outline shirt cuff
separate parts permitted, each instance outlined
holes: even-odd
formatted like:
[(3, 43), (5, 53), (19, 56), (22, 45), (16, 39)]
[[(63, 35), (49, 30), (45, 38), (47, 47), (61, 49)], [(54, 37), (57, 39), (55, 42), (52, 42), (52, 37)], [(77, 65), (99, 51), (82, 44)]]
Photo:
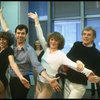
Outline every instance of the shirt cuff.
[(90, 74), (91, 72), (92, 74), (92, 70), (85, 68), (84, 67), (83, 71), (80, 72), (84, 74), (88, 77)]

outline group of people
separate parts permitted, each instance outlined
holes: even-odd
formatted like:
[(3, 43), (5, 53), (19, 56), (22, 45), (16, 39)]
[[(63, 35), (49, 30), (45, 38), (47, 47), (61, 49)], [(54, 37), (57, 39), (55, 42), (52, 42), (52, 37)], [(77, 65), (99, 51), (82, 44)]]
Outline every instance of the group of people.
[(61, 49), (63, 49), (65, 41), (64, 42), (64, 37), (58, 32), (54, 32), (49, 35), (47, 42), (46, 41), (43, 35), (42, 29), (40, 24), (39, 21), (37, 13), (31, 13), (33, 12), (28, 13), (28, 17), (32, 18), (34, 20), (37, 36), (42, 47), (44, 52), (43, 51), (42, 57), (41, 55), (39, 59), (38, 53), (39, 55), (42, 51), (41, 52), (37, 51), (37, 53), (26, 41), (28, 33), (28, 28), (27, 26), (22, 24), (18, 25), (15, 29), (15, 36), (12, 35), (7, 24), (5, 20), (1, 8), (0, 13), (0, 22), (3, 30), (0, 34), (0, 64), (1, 68), (0, 77), (0, 98), (5, 98), (4, 93), (8, 85), (8, 81), (5, 75), (7, 69), (10, 64), (10, 80), (9, 84), (10, 88), (11, 96), (13, 99), (22, 98), (26, 98), (30, 88), (30, 83), (29, 72), (32, 71), (32, 68), (35, 68), (38, 74), (37, 73), (37, 78), (35, 94), (35, 98), (51, 98), (53, 94), (57, 91), (57, 92), (61, 92), (61, 88), (62, 88), (58, 81), (61, 77), (55, 77), (58, 72), (59, 67), (63, 64), (67, 69), (68, 67), (67, 76), (64, 85), (64, 98), (82, 98), (86, 90), (87, 80), (88, 80), (93, 83), (97, 83), (100, 82), (99, 71), (99, 61), (100, 55), (99, 51), (95, 48), (94, 40), (96, 36), (96, 32), (91, 27), (87, 28), (85, 28), (82, 32), (82, 38), (83, 42), (76, 42), (67, 55), (62, 52)]
[[(78, 42), (74, 43), (73, 47), (71, 49), (67, 55), (67, 57), (68, 57), (75, 62), (77, 62), (77, 60), (81, 60), (85, 65), (88, 68), (92, 70), (95, 74), (99, 76), (99, 73), (100, 67), (98, 67), (100, 64), (99, 60), (100, 58), (100, 53), (95, 47), (94, 40), (96, 36), (96, 31), (91, 27), (87, 27), (83, 29), (82, 34), (82, 42)], [(67, 64), (61, 62), (62, 60), (65, 61), (65, 57), (63, 60), (63, 54), (58, 53), (61, 48), (60, 49), (60, 45), (63, 45), (63, 36), (57, 32), (52, 33), (48, 38), (47, 43), (46, 42), (44, 38), (43, 34), (39, 21), (37, 13), (31, 13), (31, 11), (28, 15), (35, 21), (36, 33), (37, 31), (37, 36), (45, 52), (45, 53), (42, 58), (42, 62), (45, 61), (46, 63), (45, 65), (44, 65), (49, 75), (50, 74), (51, 76), (56, 75), (53, 73), (56, 73), (57, 75), (58, 65), (55, 65), (61, 63), (68, 66), (68, 61)], [(67, 72), (64, 88), (64, 98), (82, 98), (86, 90), (87, 80), (89, 80), (89, 77), (85, 77), (87, 76), (83, 74), (74, 70), (71, 68), (69, 68)], [(97, 79), (98, 83), (100, 80), (100, 79), (98, 76)], [(45, 96), (47, 96), (48, 97), (46, 93)], [(46, 67), (46, 64), (49, 64), (47, 65)], [(47, 67), (48, 65), (50, 66), (48, 67)], [(44, 82), (41, 80), (40, 80), (40, 81)], [(43, 89), (42, 93), (44, 91)], [(56, 67), (53, 67), (54, 66)]]
[[(0, 69), (1, 67), (0, 74), (0, 98), (5, 98), (4, 93), (5, 95), (5, 89), (6, 89), (8, 85), (8, 81), (5, 75), (8, 67), (9, 65), (11, 66), (10, 69), (9, 73), (10, 75), (10, 80), (9, 84), (10, 88), (11, 96), (12, 99), (23, 98), (27, 98), (27, 95), (30, 88), (30, 82), (29, 73), (32, 69), (32, 67), (35, 67), (37, 70), (38, 74), (42, 76), (46, 79), (47, 79), (51, 87), (53, 87), (54, 90), (61, 88), (56, 80), (60, 77), (56, 78), (50, 78), (46, 72), (45, 68), (42, 67), (40, 62), (38, 61), (36, 53), (34, 49), (26, 42), (28, 31), (28, 30), (27, 26), (22, 24), (18, 25), (15, 29), (15, 35), (13, 38), (13, 33), (12, 35), (7, 24), (5, 20), (1, 8), (0, 15), (0, 20), (3, 31), (4, 32), (0, 32)], [(12, 44), (12, 49), (11, 47)], [(11, 37), (10, 35), (11, 33)], [(14, 69), (14, 73), (13, 71)]]

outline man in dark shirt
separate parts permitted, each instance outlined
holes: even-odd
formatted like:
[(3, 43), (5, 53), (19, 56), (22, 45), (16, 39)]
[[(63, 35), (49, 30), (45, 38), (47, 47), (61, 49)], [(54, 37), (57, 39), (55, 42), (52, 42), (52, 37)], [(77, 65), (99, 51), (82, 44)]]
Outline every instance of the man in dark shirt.
[[(96, 31), (91, 27), (87, 27), (83, 29), (82, 34), (82, 42), (75, 42), (73, 46), (69, 52), (68, 51), (67, 55), (71, 60), (76, 61), (78, 59), (82, 61), (85, 65), (86, 67), (90, 69), (94, 72), (95, 72), (96, 75), (100, 76), (100, 53), (95, 47), (94, 40), (96, 36)], [(75, 71), (71, 69), (69, 69), (67, 73), (67, 77), (65, 81), (64, 90), (64, 98), (75, 98), (79, 99), (82, 98), (86, 90), (87, 81), (87, 77), (81, 73)], [(97, 87), (98, 93), (99, 99), (100, 97), (100, 87), (99, 85), (99, 90)], [(97, 84), (99, 84), (98, 82)]]

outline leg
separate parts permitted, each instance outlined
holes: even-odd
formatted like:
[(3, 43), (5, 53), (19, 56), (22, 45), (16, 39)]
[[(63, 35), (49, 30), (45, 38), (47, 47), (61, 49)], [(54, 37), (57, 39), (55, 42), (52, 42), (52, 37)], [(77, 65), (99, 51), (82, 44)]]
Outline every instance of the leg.
[[(25, 88), (23, 84), (21, 82), (18, 77), (11, 77), (10, 80), (10, 87), (11, 95), (12, 99), (24, 98), (23, 99), (25, 98), (26, 100), (29, 89)], [(26, 78), (29, 80), (29, 77), (23, 76)]]
[(61, 91), (57, 92), (55, 92), (57, 91), (53, 92), (52, 99), (59, 99), (57, 98), (61, 99), (59, 98), (63, 99), (64, 97), (64, 80), (62, 81), (62, 77), (60, 77), (61, 79), (59, 79), (59, 83), (61, 87)]
[(41, 94), (40, 92), (37, 98), (38, 99), (44, 99), (42, 98), (46, 99), (50, 99), (51, 97), (51, 95), (47, 88), (44, 88), (41, 92)]
[(71, 91), (69, 87), (70, 83), (71, 82), (67, 79), (65, 79), (64, 88), (64, 99), (68, 99), (68, 97)]
[(0, 99), (5, 99), (6, 97), (5, 98), (6, 94), (5, 88), (1, 80), (0, 81)]
[(71, 91), (68, 97), (68, 99), (82, 99), (83, 95), (84, 95), (86, 90), (86, 86), (81, 84), (73, 83), (71, 81), (69, 87)]
[(46, 83), (41, 83), (43, 82), (38, 81), (36, 87), (36, 99), (50, 99), (52, 95), (53, 91), (50, 85)]
[(100, 84), (98, 83), (96, 83), (97, 91), (98, 99), (100, 99)]
[(41, 86), (39, 82), (37, 81), (35, 89), (35, 94), (34, 98), (36, 99), (37, 98), (39, 93), (40, 93), (41, 89)]
[(95, 83), (91, 83), (91, 99), (95, 99)]

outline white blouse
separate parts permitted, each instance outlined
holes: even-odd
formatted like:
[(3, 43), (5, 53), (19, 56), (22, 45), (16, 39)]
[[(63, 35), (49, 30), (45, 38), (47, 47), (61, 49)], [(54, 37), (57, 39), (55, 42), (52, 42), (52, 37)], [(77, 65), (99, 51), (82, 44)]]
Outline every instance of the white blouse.
[[(55, 76), (58, 72), (59, 67), (63, 64), (66, 65), (71, 68), (77, 71), (76, 68), (77, 68), (77, 64), (68, 58), (65, 53), (64, 53), (60, 50), (58, 50), (54, 52), (51, 53), (49, 48), (47, 47), (47, 43), (43, 35), (43, 32), (41, 27), (39, 23), (38, 25), (35, 25), (37, 34), (37, 36), (41, 44), (41, 45), (43, 48), (45, 52), (41, 60), (41, 62), (42, 66), (46, 69), (46, 73), (47, 72), (49, 76), (54, 77), (55, 77)], [(87, 77), (92, 71), (86, 68), (84, 68), (82, 72), (81, 70), (81, 73), (85, 74)], [(39, 76), (39, 80), (43, 82), (46, 82), (47, 84), (47, 80), (45, 79), (41, 76)]]

